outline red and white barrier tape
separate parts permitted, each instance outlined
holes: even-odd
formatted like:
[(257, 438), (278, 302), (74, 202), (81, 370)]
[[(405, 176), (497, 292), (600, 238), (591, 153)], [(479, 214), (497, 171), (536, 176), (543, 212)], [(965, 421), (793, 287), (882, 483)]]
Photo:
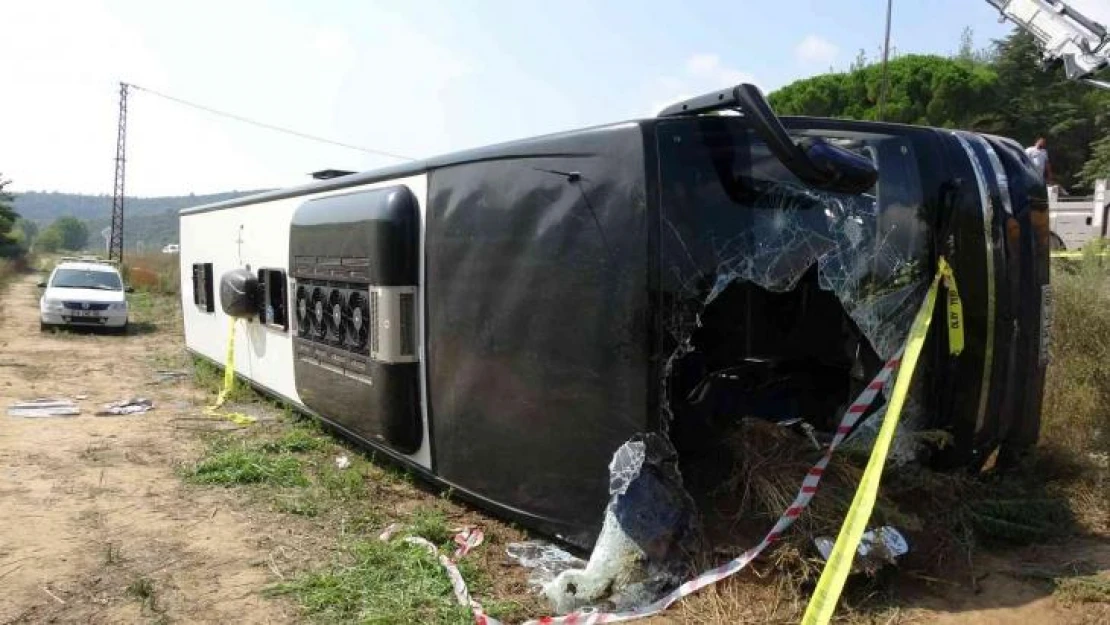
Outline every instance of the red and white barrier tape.
[[(453, 559), (439, 552), (438, 548), (431, 542), (423, 538), (415, 536), (404, 537), (404, 542), (420, 546), (426, 549), (436, 558), (447, 573), (452, 585), (453, 592), (459, 604), (468, 607), (473, 613), (477, 624), (497, 623), (485, 615), (482, 606), (471, 597), (466, 583), (455, 561), (483, 543), (484, 535), (480, 529), (472, 527), (466, 527), (458, 530), (453, 539), (457, 546)], [(399, 524), (391, 524), (378, 536), (381, 541), (389, 541), (402, 526)]]
[[(705, 587), (726, 579), (742, 570), (771, 545), (791, 526), (809, 504), (835, 451), (890, 380), (901, 361), (902, 350), (886, 362), (878, 374), (850, 406), (844, 415), (825, 453), (807, 473), (794, 500), (759, 544), (729, 562), (708, 571), (684, 583), (667, 595), (648, 605), (621, 612), (613, 613), (578, 611), (555, 617), (546, 616), (528, 621), (523, 625), (588, 625), (629, 621), (661, 613), (679, 600)], [(439, 554), (435, 546), (422, 538), (408, 537), (404, 541), (424, 546), (437, 557), (451, 580), (455, 595), (460, 605), (469, 606), (478, 625), (500, 625), (499, 621), (485, 614), (480, 604), (470, 596), (466, 584), (453, 560)], [(456, 560), (483, 542), (481, 532), (473, 528), (466, 528), (453, 538), (459, 546), (455, 554)], [(387, 541), (399, 526), (393, 525), (385, 530), (380, 538)]]

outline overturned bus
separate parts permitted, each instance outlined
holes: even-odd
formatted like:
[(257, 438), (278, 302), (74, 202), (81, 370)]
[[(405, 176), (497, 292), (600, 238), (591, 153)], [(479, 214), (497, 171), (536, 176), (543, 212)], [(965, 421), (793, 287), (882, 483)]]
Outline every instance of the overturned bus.
[(685, 462), (697, 462), (742, 418), (804, 421), (818, 438), (830, 436), (844, 410), (903, 343), (941, 255), (952, 263), (963, 298), (967, 347), (950, 356), (943, 331), (929, 336), (904, 419), (915, 428), (947, 431), (954, 442), (919, 459), (944, 466), (978, 466), (997, 449), (1010, 458), (1036, 442), (1047, 354), (1049, 229), (1044, 186), (1017, 143), (968, 132), (870, 122), (775, 116), (755, 88), (743, 85), (672, 106), (657, 117), (518, 141), (185, 210), (180, 215), (180, 255), (186, 343), (191, 353), (224, 364), (232, 314), (235, 372), (258, 389), (289, 402), (344, 435), (503, 517), (585, 548), (594, 543), (609, 494), (609, 462), (615, 451), (637, 433), (663, 433)]

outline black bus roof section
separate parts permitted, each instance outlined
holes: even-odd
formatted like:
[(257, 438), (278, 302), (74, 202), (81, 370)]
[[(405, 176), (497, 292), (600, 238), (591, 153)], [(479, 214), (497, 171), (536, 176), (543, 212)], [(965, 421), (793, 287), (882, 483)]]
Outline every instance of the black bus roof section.
[[(545, 135), (436, 156), (421, 160), (281, 189), (274, 190), (215, 203), (182, 209), (179, 214), (184, 216), (232, 208), (338, 190), (427, 173), (436, 169), (463, 164), (501, 160), (593, 156), (585, 153), (569, 153), (550, 150), (553, 140), (579, 135), (614, 131), (633, 124), (648, 130), (667, 118), (650, 118), (608, 124)], [(940, 131), (933, 128), (885, 122), (859, 121), (818, 117), (784, 116), (779, 119), (787, 129), (818, 129), (851, 131), (890, 132), (900, 134), (931, 134)]]

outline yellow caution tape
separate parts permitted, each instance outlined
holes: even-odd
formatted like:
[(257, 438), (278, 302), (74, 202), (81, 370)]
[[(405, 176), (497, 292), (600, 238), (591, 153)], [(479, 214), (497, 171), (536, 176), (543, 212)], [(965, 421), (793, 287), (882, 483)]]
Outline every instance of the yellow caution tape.
[(258, 421), (256, 417), (239, 412), (231, 412), (224, 415), (228, 420), (237, 425), (244, 426), (250, 425)]
[[(947, 319), (950, 354), (955, 355), (962, 353), (964, 346), (963, 307), (952, 268), (944, 258), (940, 256), (938, 264), (938, 274), (943, 281), (947, 291)], [(933, 289), (937, 288), (935, 279)]]
[(1076, 259), (1082, 258), (1088, 255), (1092, 257), (1104, 258), (1110, 256), (1110, 251), (1095, 252), (1073, 251), (1054, 251), (1049, 253), (1051, 258)]
[(221, 416), (238, 425), (244, 426), (254, 423), (257, 419), (249, 415), (237, 412), (222, 414), (218, 411), (224, 404), (235, 386), (235, 371), (234, 356), (235, 334), (235, 317), (230, 317), (229, 335), (224, 368), (223, 385), (214, 403), (206, 408), (205, 413), (214, 416)]
[(938, 269), (922, 306), (914, 319), (886, 413), (867, 465), (835, 544), (802, 619), (803, 625), (826, 625), (832, 618), (859, 544), (874, 507), (885, 463), (913, 375), (929, 330), (940, 284), (943, 280), (948, 290), (949, 336), (950, 353), (956, 354), (963, 346), (962, 307), (951, 268), (942, 256), (938, 264)]

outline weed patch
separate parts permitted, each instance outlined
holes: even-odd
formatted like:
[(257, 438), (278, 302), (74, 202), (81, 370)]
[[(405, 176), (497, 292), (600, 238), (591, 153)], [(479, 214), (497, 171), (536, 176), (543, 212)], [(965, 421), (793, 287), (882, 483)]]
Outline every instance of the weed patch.
[(1066, 603), (1089, 603), (1110, 602), (1110, 576), (1102, 575), (1089, 575), (1061, 578), (1055, 580), (1054, 596)]
[(408, 535), (421, 537), (440, 547), (449, 543), (453, 534), (447, 524), (446, 518), (442, 511), (433, 507), (423, 506), (416, 509), (412, 514), (407, 532)]
[(144, 576), (140, 576), (130, 583), (125, 590), (126, 594), (141, 602), (143, 608), (148, 608), (154, 612), (158, 612), (157, 598), (155, 584), (150, 578)]
[(229, 486), (240, 484), (264, 484), (281, 487), (306, 486), (309, 482), (304, 472), (303, 464), (298, 458), (282, 454), (270, 454), (251, 448), (241, 443), (214, 452), (196, 463), (189, 471), (188, 476), (190, 480), (197, 483)]
[(295, 428), (288, 431), (276, 440), (264, 442), (259, 446), (260, 450), (269, 453), (300, 453), (320, 450), (329, 445), (329, 441), (321, 436), (315, 434), (304, 428)]
[(274, 587), (272, 593), (293, 595), (310, 615), (327, 622), (408, 623), (470, 623), (474, 620), (467, 609), (458, 605), (454, 598), (449, 580), (436, 560), (423, 547), (399, 541), (389, 542), (367, 540), (354, 542), (347, 548), (342, 561), (325, 570), (307, 573), (292, 582)]
[[(193, 357), (193, 377), (195, 384), (215, 396), (222, 390), (224, 374), (223, 369), (200, 357)], [(230, 403), (258, 403), (261, 399), (251, 386), (236, 378), (226, 400)]]

